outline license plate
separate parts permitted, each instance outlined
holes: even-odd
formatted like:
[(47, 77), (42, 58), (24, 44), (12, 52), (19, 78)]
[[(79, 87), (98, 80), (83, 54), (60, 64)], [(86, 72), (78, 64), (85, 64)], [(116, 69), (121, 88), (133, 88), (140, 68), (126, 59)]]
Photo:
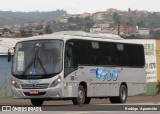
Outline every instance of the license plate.
[(39, 94), (39, 91), (37, 90), (30, 90), (29, 93), (32, 94)]

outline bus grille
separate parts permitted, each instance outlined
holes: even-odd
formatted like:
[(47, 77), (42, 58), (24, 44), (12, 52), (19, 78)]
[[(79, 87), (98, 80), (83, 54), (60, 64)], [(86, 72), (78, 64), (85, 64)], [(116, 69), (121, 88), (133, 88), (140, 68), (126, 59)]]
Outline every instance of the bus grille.
[(21, 84), (22, 89), (44, 89), (48, 88), (49, 84), (47, 83), (45, 84)]

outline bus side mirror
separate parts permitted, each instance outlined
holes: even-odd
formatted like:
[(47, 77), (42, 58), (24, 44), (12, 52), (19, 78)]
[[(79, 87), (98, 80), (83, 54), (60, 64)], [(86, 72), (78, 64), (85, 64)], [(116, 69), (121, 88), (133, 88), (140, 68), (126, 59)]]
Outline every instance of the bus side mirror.
[(11, 62), (11, 55), (12, 57), (10, 50), (14, 50), (16, 48), (14, 47), (10, 48), (8, 50), (8, 62)]
[(11, 62), (11, 52), (8, 51), (8, 62)]

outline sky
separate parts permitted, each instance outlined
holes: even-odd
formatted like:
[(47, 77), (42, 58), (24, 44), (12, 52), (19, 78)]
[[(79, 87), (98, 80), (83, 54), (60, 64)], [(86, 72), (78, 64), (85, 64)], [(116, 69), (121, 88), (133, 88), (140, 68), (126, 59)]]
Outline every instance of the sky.
[(160, 12), (160, 0), (0, 0), (0, 11), (11, 11), (15, 12), (16, 11), (24, 12), (37, 11), (54, 11), (58, 9), (62, 9), (67, 11), (70, 14), (78, 14), (86, 12), (90, 13), (94, 13), (100, 11), (104, 11), (109, 8), (113, 8), (125, 11), (127, 11), (129, 7), (131, 10), (135, 10), (136, 9), (141, 10), (145, 10), (153, 12)]

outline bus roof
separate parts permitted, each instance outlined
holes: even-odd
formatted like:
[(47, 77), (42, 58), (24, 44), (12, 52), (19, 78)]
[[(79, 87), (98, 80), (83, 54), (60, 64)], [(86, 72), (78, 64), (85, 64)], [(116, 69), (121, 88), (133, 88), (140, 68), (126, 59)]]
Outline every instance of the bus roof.
[(102, 33), (89, 33), (81, 31), (63, 31), (59, 32), (56, 32), (52, 34), (43, 35), (30, 37), (19, 40), (21, 41), (19, 42), (24, 41), (35, 40), (50, 39), (61, 39), (66, 40), (74, 38), (77, 39), (82, 39), (97, 40), (106, 40), (104, 39), (108, 40), (106, 39), (111, 40), (120, 40), (124, 39), (120, 37), (120, 36), (112, 34)]
[(114, 34), (102, 33), (89, 33), (82, 31), (64, 31), (60, 32), (57, 32), (53, 34), (62, 35), (66, 35), (75, 36), (86, 37), (97, 38), (108, 39), (119, 40), (123, 39), (119, 36)]

